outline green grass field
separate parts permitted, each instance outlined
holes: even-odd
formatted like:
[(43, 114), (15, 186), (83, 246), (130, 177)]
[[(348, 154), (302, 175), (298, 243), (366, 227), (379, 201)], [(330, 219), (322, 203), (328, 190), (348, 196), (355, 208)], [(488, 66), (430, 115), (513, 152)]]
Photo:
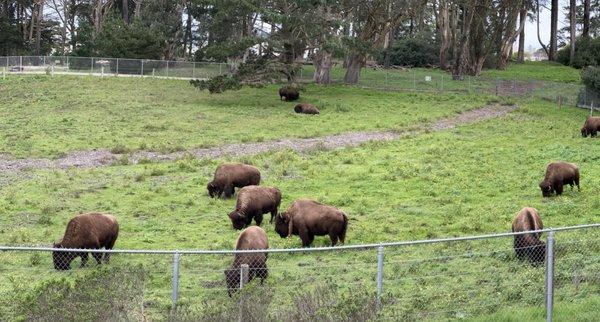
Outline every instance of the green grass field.
[[(308, 197), (337, 206), (349, 214), (350, 222), (346, 245), (463, 236), (509, 231), (513, 215), (524, 206), (537, 207), (547, 228), (592, 223), (600, 220), (600, 146), (595, 139), (582, 139), (578, 131), (588, 112), (570, 107), (558, 110), (553, 103), (531, 98), (515, 100), (520, 108), (507, 116), (440, 132), (418, 134), (394, 141), (328, 151), (322, 149), (301, 153), (285, 150), (248, 157), (201, 160), (186, 158), (173, 162), (113, 166), (95, 169), (31, 170), (0, 188), (0, 245), (48, 245), (61, 238), (66, 223), (74, 214), (97, 210), (117, 215), (121, 226), (117, 249), (232, 249), (238, 235), (226, 216), (236, 201), (209, 199), (205, 187), (217, 165), (227, 160), (250, 163), (262, 169), (263, 184), (277, 186), (283, 193), (282, 209), (296, 199)], [(486, 104), (493, 97), (461, 94), (384, 93), (341, 86), (324, 87), (308, 86), (303, 98), (326, 102), (319, 118), (301, 118), (290, 112), (292, 103), (278, 102), (274, 87), (210, 96), (173, 81), (114, 79), (59, 78), (63, 82), (42, 78), (10, 78), (0, 84), (2, 93), (9, 93), (9, 103), (2, 105), (3, 117), (11, 117), (3, 129), (6, 152), (22, 157), (59, 155), (72, 150), (123, 146), (134, 150), (145, 144), (148, 148), (178, 144), (184, 147), (294, 136), (302, 137), (359, 130), (400, 129)], [(511, 321), (544, 319), (544, 269), (515, 260), (510, 237), (482, 241), (386, 248), (384, 271), (384, 307), (376, 319), (432, 320), (463, 319)], [(321, 295), (328, 301), (321, 313), (333, 312), (342, 315), (366, 305), (356, 301), (375, 294), (376, 250), (271, 255), (269, 259), (270, 276), (255, 303), (280, 321), (307, 290), (336, 289), (336, 296)], [(557, 320), (589, 321), (597, 316), (599, 255), (598, 229), (557, 234), (556, 277)], [(6, 253), (0, 254), (0, 315), (18, 320), (32, 288), (44, 290), (42, 282), (88, 276), (95, 268), (55, 272), (48, 253)], [(206, 316), (232, 307), (223, 283), (223, 271), (231, 262), (231, 256), (182, 256), (180, 310)], [(145, 315), (154, 320), (165, 320), (170, 307), (172, 257), (159, 255), (115, 255), (111, 268), (129, 269), (140, 263), (148, 275), (143, 294)], [(582, 192), (567, 190), (563, 196), (543, 200), (537, 184), (543, 177), (547, 162), (565, 160), (579, 164), (582, 175)], [(301, 247), (299, 238), (282, 239), (264, 222), (271, 248)], [(50, 122), (33, 122), (33, 115), (57, 122), (62, 116), (76, 121), (62, 127)], [(139, 124), (169, 123), (162, 131), (147, 129)], [(33, 134), (27, 139), (17, 136), (6, 142), (12, 132)], [(314, 246), (326, 246), (329, 238), (317, 237)], [(66, 102), (76, 102), (72, 108), (56, 114)], [(89, 101), (103, 108), (85, 109)], [(218, 141), (219, 133), (228, 133), (226, 140)], [(26, 106), (36, 106), (21, 115)], [(190, 115), (206, 115), (193, 120)]]

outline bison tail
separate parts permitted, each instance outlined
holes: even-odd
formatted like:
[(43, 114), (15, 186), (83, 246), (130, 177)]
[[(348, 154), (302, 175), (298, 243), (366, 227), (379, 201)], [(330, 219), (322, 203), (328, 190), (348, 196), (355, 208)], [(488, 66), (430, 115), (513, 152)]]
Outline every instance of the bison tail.
[(344, 213), (343, 215), (343, 224), (342, 231), (340, 234), (339, 239), (341, 243), (345, 243), (345, 239), (348, 225), (348, 219), (346, 215)]

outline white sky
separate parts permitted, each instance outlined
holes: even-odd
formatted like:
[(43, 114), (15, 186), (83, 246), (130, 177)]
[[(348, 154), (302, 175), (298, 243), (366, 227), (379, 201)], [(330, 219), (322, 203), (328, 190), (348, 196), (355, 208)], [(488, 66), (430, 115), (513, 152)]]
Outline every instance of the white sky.
[[(525, 51), (532, 52), (540, 48), (541, 48), (537, 38), (537, 28), (535, 18), (532, 22), (528, 20), (525, 29)], [(549, 44), (550, 34), (550, 10), (541, 7), (540, 12), (540, 38), (545, 44)], [(559, 7), (558, 28), (559, 30), (566, 25), (566, 20), (568, 13), (563, 12), (562, 8), (568, 5), (569, 1), (567, 0), (559, 0)], [(516, 41), (514, 50), (517, 50), (518, 46), (518, 40)], [(550, 1), (548, 1), (548, 6), (550, 6)]]

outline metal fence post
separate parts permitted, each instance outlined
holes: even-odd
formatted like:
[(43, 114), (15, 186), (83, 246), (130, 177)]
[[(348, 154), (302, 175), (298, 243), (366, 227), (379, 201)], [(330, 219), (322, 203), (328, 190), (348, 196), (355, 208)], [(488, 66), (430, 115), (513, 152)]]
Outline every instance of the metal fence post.
[(23, 71), (22, 62), (22, 58), (24, 57), (20, 56), (19, 57), (19, 72), (22, 72)]
[(144, 74), (144, 62), (145, 61), (141, 60), (141, 75), (143, 78)]
[(552, 322), (553, 318), (553, 311), (554, 287), (553, 283), (554, 273), (554, 231), (549, 231), (547, 236), (546, 253), (546, 322)]
[(120, 74), (119, 73), (119, 60), (117, 57), (116, 62), (116, 75)]
[(195, 78), (196, 62), (195, 63), (194, 61), (193, 66), (192, 78)]
[(380, 245), (377, 249), (377, 293), (376, 302), (378, 307), (381, 303), (381, 300), (383, 284), (383, 268), (384, 250), (384, 246)]
[(169, 61), (167, 61), (166, 64), (166, 77), (169, 77)]
[(95, 59), (91, 58), (91, 66), (90, 75), (92, 75), (94, 70), (94, 60)]
[(172, 287), (172, 311), (175, 312), (177, 307), (178, 296), (179, 282), (179, 266), (180, 254), (176, 252), (175, 254), (174, 252), (173, 266)]
[(219, 75), (222, 75), (222, 63), (219, 63)]

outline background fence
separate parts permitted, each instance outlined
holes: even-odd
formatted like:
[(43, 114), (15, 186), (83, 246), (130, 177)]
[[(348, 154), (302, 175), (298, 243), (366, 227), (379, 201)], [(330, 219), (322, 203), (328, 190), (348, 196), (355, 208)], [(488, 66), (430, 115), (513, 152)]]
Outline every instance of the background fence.
[[(453, 80), (451, 75), (436, 69), (394, 67), (389, 69), (374, 67), (366, 67), (362, 69), (358, 85), (367, 88), (389, 90), (443, 92), (484, 93), (505, 96), (526, 96), (539, 97), (561, 104), (598, 109), (600, 105), (600, 95), (579, 84), (571, 84), (556, 82), (501, 78), (477, 77), (467, 76), (462, 80)], [(59, 56), (9, 56), (0, 58), (0, 70), (4, 75), (9, 74), (89, 75), (98, 76), (147, 77), (181, 79), (204, 79), (228, 73), (229, 69), (226, 63), (173, 61), (134, 59), (83, 57)], [(311, 64), (304, 64), (296, 76), (299, 82), (313, 82), (314, 68)], [(332, 83), (343, 83), (345, 70), (339, 66), (333, 66), (331, 73)]]
[[(543, 245), (518, 244), (528, 255), (519, 260), (515, 254), (514, 237), (525, 235), (512, 233), (434, 240), (321, 248), (268, 250), (266, 264), (269, 276), (262, 275), (261, 257), (266, 251), (169, 251), (113, 250), (110, 264), (97, 266), (92, 256), (86, 268), (79, 268), (80, 260), (74, 259), (71, 270), (61, 271), (53, 269), (52, 248), (14, 247), (0, 246), (0, 316), (9, 320), (51, 320), (72, 317), (83, 320), (206, 320), (291, 321), (338, 320), (344, 321), (379, 320), (445, 320), (449, 319), (490, 320), (507, 316), (514, 320), (537, 320), (559, 316), (574, 320), (598, 317), (600, 311), (600, 224), (538, 231)], [(233, 266), (235, 256), (250, 256), (245, 265)]]

